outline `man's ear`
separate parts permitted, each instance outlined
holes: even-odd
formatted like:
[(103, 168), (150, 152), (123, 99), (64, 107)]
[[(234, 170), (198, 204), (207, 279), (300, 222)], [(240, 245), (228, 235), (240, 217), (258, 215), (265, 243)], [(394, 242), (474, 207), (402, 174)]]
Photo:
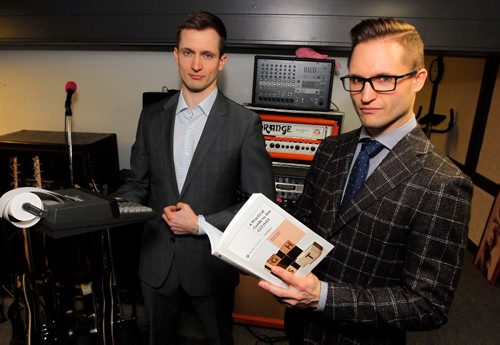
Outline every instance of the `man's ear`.
[(418, 92), (422, 89), (427, 78), (428, 74), (427, 70), (424, 68), (422, 68), (418, 70), (417, 73), (414, 78), (414, 91), (417, 92)]
[(175, 63), (178, 65), (179, 64), (178, 61), (178, 51), (177, 46), (176, 48), (175, 46), (173, 51)]
[(223, 70), (225, 65), (227, 61), (227, 54), (226, 56), (225, 54), (221, 56), (219, 62), (218, 70), (221, 71)]

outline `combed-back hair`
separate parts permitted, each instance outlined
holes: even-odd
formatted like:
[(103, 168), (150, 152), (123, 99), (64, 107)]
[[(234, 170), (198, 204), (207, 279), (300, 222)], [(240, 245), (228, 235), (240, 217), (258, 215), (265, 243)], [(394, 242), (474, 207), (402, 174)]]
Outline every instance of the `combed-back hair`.
[(393, 39), (400, 43), (407, 51), (407, 59), (412, 68), (417, 69), (424, 68), (424, 45), (420, 35), (414, 26), (404, 21), (391, 18), (380, 18), (376, 19), (369, 19), (363, 20), (351, 29), (351, 34), (352, 48), (349, 58), (349, 62), (355, 47), (360, 43), (372, 40), (387, 38)]

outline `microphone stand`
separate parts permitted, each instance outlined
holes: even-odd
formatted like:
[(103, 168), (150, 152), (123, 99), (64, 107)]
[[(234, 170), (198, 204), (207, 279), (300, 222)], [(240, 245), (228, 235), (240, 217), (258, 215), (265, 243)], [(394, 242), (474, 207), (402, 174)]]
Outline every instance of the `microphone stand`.
[(71, 189), (74, 185), (73, 172), (73, 165), (72, 142), (72, 119), (71, 100), (70, 100), (66, 102), (65, 121), (65, 133), (66, 139), (69, 149), (69, 158), (70, 180), (70, 185)]

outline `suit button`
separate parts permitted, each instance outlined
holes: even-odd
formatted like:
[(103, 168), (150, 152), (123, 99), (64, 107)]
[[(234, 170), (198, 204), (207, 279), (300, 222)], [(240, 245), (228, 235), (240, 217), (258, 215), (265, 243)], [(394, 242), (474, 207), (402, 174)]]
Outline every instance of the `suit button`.
[(170, 242), (173, 243), (175, 243), (175, 239), (173, 236), (171, 239), (170, 237)]

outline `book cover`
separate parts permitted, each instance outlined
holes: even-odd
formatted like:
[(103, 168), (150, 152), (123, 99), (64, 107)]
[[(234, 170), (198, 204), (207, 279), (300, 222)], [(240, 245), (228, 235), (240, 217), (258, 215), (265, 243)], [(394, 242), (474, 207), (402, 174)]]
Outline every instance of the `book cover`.
[(246, 272), (279, 286), (286, 287), (285, 283), (270, 272), (272, 266), (280, 266), (291, 272), (300, 276), (307, 275), (326, 255), (334, 246), (296, 219), (278, 205), (262, 194), (256, 192), (247, 201), (235, 216), (224, 232), (205, 222), (200, 225), (206, 232), (210, 240), (213, 255)]

